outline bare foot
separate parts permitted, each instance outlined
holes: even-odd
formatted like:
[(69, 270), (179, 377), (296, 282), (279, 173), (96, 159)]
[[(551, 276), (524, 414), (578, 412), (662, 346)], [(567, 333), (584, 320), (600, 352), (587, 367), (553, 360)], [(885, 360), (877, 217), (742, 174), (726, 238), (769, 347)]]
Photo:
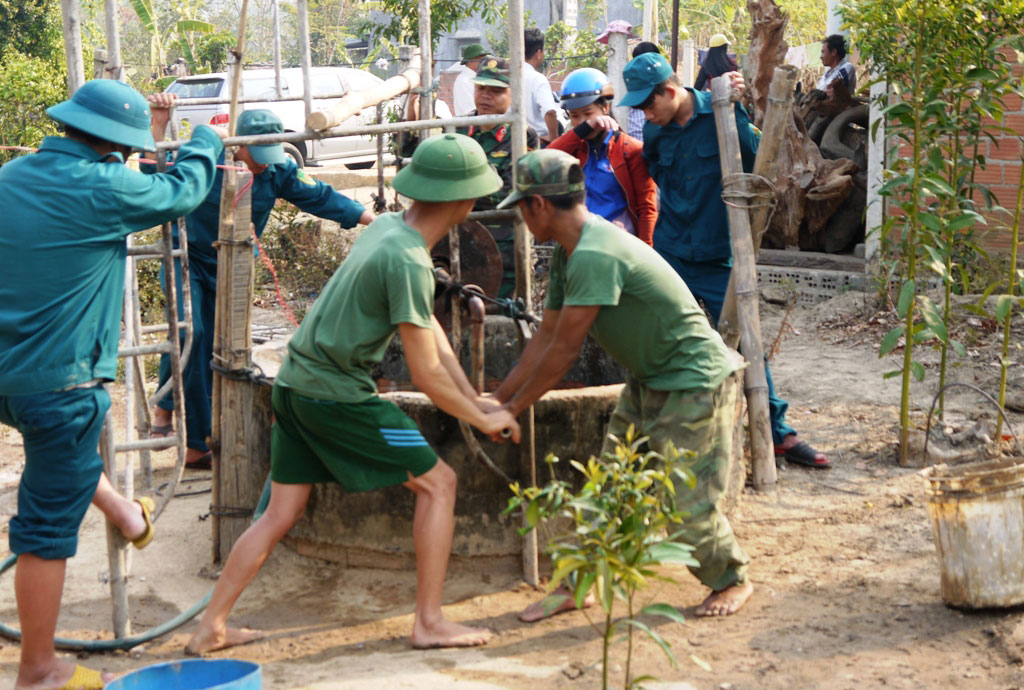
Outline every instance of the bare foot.
[(415, 649), (422, 649), (453, 647), (469, 647), (483, 645), (492, 639), (493, 633), (489, 630), (481, 628), (474, 628), (450, 621), (442, 618), (438, 624), (429, 629), (424, 626), (418, 621), (414, 624), (412, 636), (412, 644)]
[[(560, 587), (543, 599), (530, 605), (519, 614), (518, 618), (524, 622), (531, 623), (539, 621), (561, 613), (577, 610), (573, 596), (569, 589)], [(596, 602), (593, 595), (588, 593), (584, 600), (582, 608), (588, 608)]]
[(736, 613), (750, 597), (753, 591), (752, 583), (748, 580), (742, 584), (733, 585), (719, 592), (713, 592), (695, 609), (695, 615), (699, 617), (727, 616)]
[[(30, 674), (21, 669), (15, 684), (15, 690), (55, 690), (63, 687), (71, 681), (76, 671), (77, 666), (75, 663), (55, 658), (53, 664), (48, 670), (42, 670), (35, 674)], [(83, 667), (78, 678), (83, 686), (95, 687), (94, 683), (97, 675), (101, 683), (106, 684), (116, 679), (113, 673), (99, 673)]]
[(213, 632), (200, 629), (192, 637), (186, 645), (185, 652), (190, 655), (197, 656), (216, 651), (253, 642), (261, 639), (265, 636), (262, 631), (243, 628), (238, 629), (232, 628), (227, 628), (222, 632)]

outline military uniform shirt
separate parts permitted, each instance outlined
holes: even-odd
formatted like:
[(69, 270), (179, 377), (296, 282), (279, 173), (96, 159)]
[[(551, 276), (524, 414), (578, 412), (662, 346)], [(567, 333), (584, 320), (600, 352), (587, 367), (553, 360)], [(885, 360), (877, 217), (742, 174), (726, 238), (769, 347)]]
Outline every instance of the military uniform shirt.
[(47, 137), (36, 154), (23, 156), (0, 168), (0, 322), (0, 396), (52, 392), (97, 379), (115, 379), (126, 261), (126, 236), (189, 213), (207, 194), (214, 179), (216, 159), (224, 149), (219, 136), (209, 127), (197, 127), (188, 143), (181, 147), (175, 167), (163, 175), (146, 175), (100, 156), (89, 145), (63, 137)]
[(356, 404), (378, 395), (371, 374), (373, 366), (380, 362), (399, 323), (410, 323), (421, 328), (431, 328), (435, 279), (431, 259), (423, 236), (404, 222), (403, 213), (388, 213), (378, 217), (355, 242), (349, 255), (329, 281), (289, 343), (288, 352), (275, 382), (310, 397)]
[(598, 216), (591, 214), (582, 229), (579, 242), (568, 259), (564, 248), (558, 244), (553, 252), (546, 308), (556, 310), (570, 306), (601, 306), (598, 315), (589, 332), (604, 349), (642, 384), (655, 390), (714, 390), (736, 369), (727, 349), (718, 333), (714, 331), (686, 285), (666, 261), (645, 243)]

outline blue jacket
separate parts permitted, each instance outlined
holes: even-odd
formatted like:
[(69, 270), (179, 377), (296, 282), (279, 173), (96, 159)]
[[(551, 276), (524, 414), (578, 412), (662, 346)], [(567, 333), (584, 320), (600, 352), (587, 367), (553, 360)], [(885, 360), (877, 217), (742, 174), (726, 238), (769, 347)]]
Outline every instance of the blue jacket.
[(89, 145), (62, 137), (46, 137), (38, 153), (23, 156), (0, 168), (0, 313), (0, 396), (19, 395), (54, 391), (95, 379), (115, 379), (125, 276), (126, 236), (189, 213), (208, 194), (214, 178), (216, 159), (224, 151), (220, 138), (209, 127), (197, 127), (188, 143), (181, 148), (177, 164), (168, 174), (146, 175), (98, 155)]
[[(336, 221), (344, 228), (354, 227), (365, 209), (363, 205), (340, 194), (328, 184), (310, 177), (293, 162), (289, 160), (284, 163), (271, 165), (262, 173), (255, 176), (251, 193), (252, 203), (251, 219), (257, 236), (261, 236), (266, 226), (273, 208), (278, 198), (285, 199), (304, 211), (320, 217)], [(190, 258), (197, 254), (200, 258), (215, 262), (217, 253), (213, 245), (219, 235), (219, 214), (223, 174), (219, 169), (211, 191), (197, 208), (186, 217)], [(218, 162), (223, 165), (223, 154)]]
[[(718, 143), (710, 92), (699, 92), (686, 88), (694, 98), (694, 113), (683, 127), (673, 121), (663, 127), (649, 122), (645, 125), (643, 149), (650, 173), (660, 189), (660, 212), (654, 232), (654, 247), (659, 253), (671, 255), (687, 261), (712, 261), (732, 258), (726, 206), (721, 198), (722, 188)], [(752, 171), (759, 136), (744, 109), (737, 103), (735, 110), (744, 172)]]

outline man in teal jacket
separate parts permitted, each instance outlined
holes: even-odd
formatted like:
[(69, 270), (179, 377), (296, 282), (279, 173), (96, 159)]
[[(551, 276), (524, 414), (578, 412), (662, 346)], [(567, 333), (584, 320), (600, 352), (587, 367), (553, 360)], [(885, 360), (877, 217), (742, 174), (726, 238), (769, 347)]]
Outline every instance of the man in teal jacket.
[(115, 378), (126, 259), (125, 236), (191, 212), (209, 192), (223, 144), (212, 128), (198, 127), (182, 149), (171, 173), (145, 176), (122, 165), (133, 149), (153, 149), (148, 103), (135, 89), (114, 80), (97, 80), (84, 84), (71, 99), (48, 109), (48, 115), (65, 125), (65, 137), (46, 137), (38, 153), (22, 157), (0, 168), (0, 387), (0, 422), (17, 428), (23, 436), (25, 465), (18, 491), (18, 509), (9, 526), (10, 549), (18, 558), (14, 583), (23, 643), (15, 688), (101, 687), (110, 678), (56, 657), (54, 642), (66, 562), (77, 550), (77, 532), (91, 501), (140, 549), (153, 537), (148, 497), (132, 503), (114, 491), (104, 474), (97, 441), (111, 400), (102, 384)]
[[(223, 172), (218, 170), (212, 190), (199, 206), (186, 217), (193, 316), (193, 345), (184, 373), (188, 455), (185, 460), (192, 469), (210, 468), (210, 453), (206, 440), (211, 432), (212, 369), (210, 365), (213, 348), (217, 269), (217, 251), (213, 246), (219, 235), (219, 216)], [(234, 160), (245, 165), (253, 172), (252, 201), (252, 221), (256, 235), (260, 236), (265, 228), (277, 199), (285, 199), (308, 213), (338, 222), (344, 228), (371, 223), (375, 216), (358, 203), (337, 192), (328, 184), (311, 178), (285, 154), (282, 144), (239, 147)], [(282, 133), (283, 126), (279, 118), (268, 110), (246, 110), (239, 116), (237, 135)], [(149, 99), (153, 112), (152, 132), (156, 139), (163, 139), (170, 108), (175, 100), (174, 94), (154, 94)], [(160, 436), (172, 433), (173, 398), (169, 393), (158, 405), (154, 415), (154, 434)], [(161, 357), (160, 386), (170, 378), (169, 356)], [(180, 294), (181, 278), (179, 269), (176, 277)]]

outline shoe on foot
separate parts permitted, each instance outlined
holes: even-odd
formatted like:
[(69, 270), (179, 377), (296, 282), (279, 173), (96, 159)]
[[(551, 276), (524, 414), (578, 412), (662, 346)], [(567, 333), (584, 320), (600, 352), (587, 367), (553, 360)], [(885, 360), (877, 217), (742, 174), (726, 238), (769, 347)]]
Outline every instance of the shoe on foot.
[(140, 550), (146, 547), (152, 540), (155, 534), (155, 529), (153, 524), (151, 515), (155, 508), (155, 503), (150, 497), (143, 497), (135, 500), (141, 507), (142, 515), (146, 526), (145, 530), (142, 534), (131, 541), (135, 548)]

